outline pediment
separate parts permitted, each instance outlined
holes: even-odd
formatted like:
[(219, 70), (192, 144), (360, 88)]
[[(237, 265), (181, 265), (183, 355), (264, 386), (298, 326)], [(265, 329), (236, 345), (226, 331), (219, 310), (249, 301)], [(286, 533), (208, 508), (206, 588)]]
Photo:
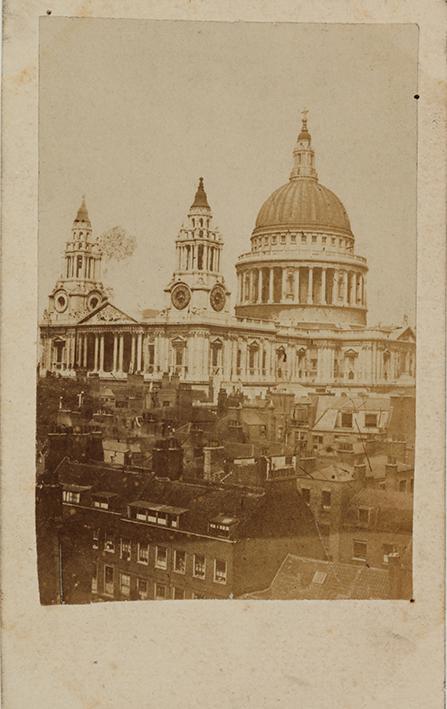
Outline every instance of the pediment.
[(407, 327), (398, 333), (396, 338), (395, 339), (399, 341), (403, 341), (415, 343), (416, 340), (414, 331), (411, 327)]
[(79, 324), (103, 324), (107, 323), (124, 324), (134, 324), (138, 322), (133, 318), (109, 302), (107, 302), (102, 304), (97, 308), (79, 321)]

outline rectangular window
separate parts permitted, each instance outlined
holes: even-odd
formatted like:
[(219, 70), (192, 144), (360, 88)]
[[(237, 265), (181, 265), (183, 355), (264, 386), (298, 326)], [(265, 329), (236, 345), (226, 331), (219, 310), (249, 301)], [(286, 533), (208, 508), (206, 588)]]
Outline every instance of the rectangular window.
[(179, 517), (178, 515), (174, 516), (175, 515), (171, 515), (169, 516), (170, 526), (173, 528), (178, 528), (179, 526)]
[(138, 543), (137, 550), (137, 559), (138, 563), (148, 565), (149, 561), (149, 544), (147, 543)]
[(194, 554), (193, 571), (193, 577), (204, 579), (205, 577), (206, 566), (205, 555), (201, 554)]
[(67, 491), (63, 491), (63, 501), (69, 503), (75, 504), (79, 504), (80, 500), (80, 493), (78, 492)]
[(168, 552), (166, 547), (162, 546), (156, 546), (156, 554), (155, 565), (157, 568), (166, 570), (167, 566)]
[(174, 571), (178, 573), (185, 574), (186, 570), (186, 551), (174, 550)]
[(106, 565), (104, 567), (104, 593), (107, 595), (114, 596), (114, 567)]
[(302, 243), (306, 243), (306, 236), (307, 235), (303, 234), (301, 236), (301, 241)]
[(172, 590), (172, 598), (175, 600), (183, 600), (185, 597), (185, 593), (184, 589), (174, 586)]
[(137, 591), (138, 597), (140, 600), (144, 600), (148, 598), (148, 581), (145, 579), (141, 578), (137, 578)]
[(369, 413), (365, 414), (365, 427), (371, 427), (376, 428), (377, 426), (377, 414), (374, 414)]
[(367, 541), (353, 540), (353, 559), (359, 560), (366, 561), (367, 557)]
[(157, 522), (157, 516), (156, 512), (152, 511), (148, 511), (147, 516), (147, 520), (148, 522), (156, 524)]
[(99, 529), (95, 529), (93, 530), (92, 539), (92, 548), (94, 549), (98, 549), (99, 547), (99, 539), (100, 531)]
[(136, 513), (136, 518), (137, 520), (147, 522), (147, 512), (145, 511), (138, 510)]
[(405, 479), (399, 481), (399, 491), (402, 492), (406, 492), (407, 490), (407, 482)]
[(223, 560), (215, 559), (214, 564), (214, 581), (217, 583), (225, 584), (227, 580), (227, 563)]
[(312, 235), (312, 243), (316, 243), (317, 239), (316, 235)]
[(98, 567), (97, 563), (93, 563), (92, 577), (91, 586), (91, 592), (95, 594), (97, 593), (98, 589)]
[(163, 584), (156, 583), (155, 586), (155, 599), (162, 600), (166, 599), (167, 597), (167, 589), (165, 585)]
[(93, 506), (96, 508), (108, 510), (109, 506), (107, 501), (98, 500), (94, 500), (93, 502)]
[(115, 553), (115, 540), (112, 534), (108, 532), (106, 532), (105, 536), (104, 547), (104, 551), (111, 553)]
[(322, 492), (321, 499), (323, 509), (330, 509), (331, 505), (331, 493), (332, 492), (323, 490)]
[(363, 526), (367, 526), (369, 525), (370, 517), (370, 512), (369, 508), (359, 508), (358, 511), (358, 519), (359, 523)]
[(352, 428), (353, 421), (353, 417), (352, 413), (341, 412), (341, 427), (346, 428)]
[(158, 512), (158, 517), (157, 522), (158, 524), (163, 526), (167, 526), (167, 514), (162, 512)]
[(307, 504), (311, 503), (310, 502), (311, 496), (311, 492), (309, 488), (301, 488), (301, 494), (303, 501)]
[(296, 243), (296, 234), (292, 234), (291, 237), (291, 243)]
[(129, 597), (130, 593), (130, 574), (120, 573), (120, 591), (123, 596)]
[(121, 539), (120, 542), (120, 558), (126, 561), (130, 561), (131, 559), (131, 541), (127, 539)]

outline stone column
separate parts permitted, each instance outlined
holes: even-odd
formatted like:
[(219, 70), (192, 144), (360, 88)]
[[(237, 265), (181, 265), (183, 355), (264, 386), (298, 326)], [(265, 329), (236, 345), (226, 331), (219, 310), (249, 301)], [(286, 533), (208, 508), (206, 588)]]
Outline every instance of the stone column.
[(245, 378), (246, 378), (247, 372), (247, 344), (243, 339), (240, 344), (241, 344), (241, 376)]
[(254, 269), (250, 269), (250, 277), (249, 284), (250, 282), (249, 291), (249, 302), (253, 303), (254, 301), (255, 303), (254, 294)]
[(137, 337), (137, 371), (140, 372), (142, 371), (142, 340), (143, 336), (140, 332)]
[(326, 291), (326, 281), (327, 277), (326, 268), (323, 267), (321, 271), (321, 300), (322, 304), (327, 304)]
[(287, 289), (287, 279), (288, 273), (287, 268), (283, 267), (281, 269), (281, 293), (280, 302), (286, 302), (287, 298), (286, 299)]
[(130, 363), (129, 368), (131, 372), (135, 372), (136, 367), (135, 366), (136, 343), (136, 336), (133, 332), (131, 335), (131, 350)]
[(98, 371), (98, 366), (99, 342), (99, 338), (97, 334), (95, 334), (94, 356), (94, 364), (93, 371)]
[(262, 269), (257, 269), (257, 304), (262, 303)]
[(86, 370), (87, 366), (88, 348), (88, 335), (86, 334), (84, 335), (83, 336), (84, 340), (83, 353), (83, 366)]
[(115, 333), (114, 335), (113, 344), (113, 362), (112, 371), (115, 372), (117, 371), (118, 353), (118, 337)]
[(123, 372), (123, 358), (124, 342), (124, 338), (123, 334), (119, 334), (119, 340), (118, 361), (118, 370), (119, 372)]
[(308, 282), (307, 303), (312, 305), (313, 301), (313, 269), (312, 267), (308, 267)]
[(344, 305), (348, 305), (349, 303), (349, 291), (348, 293), (349, 286), (349, 282), (348, 273), (345, 269), (342, 273), (343, 273), (344, 289), (343, 299), (344, 301)]
[(268, 301), (269, 303), (273, 303), (274, 289), (274, 270), (273, 268), (269, 268), (269, 292)]
[(104, 334), (100, 334), (99, 353), (99, 369), (102, 373), (104, 370)]
[(296, 303), (300, 303), (300, 269), (299, 267), (295, 269), (296, 279)]

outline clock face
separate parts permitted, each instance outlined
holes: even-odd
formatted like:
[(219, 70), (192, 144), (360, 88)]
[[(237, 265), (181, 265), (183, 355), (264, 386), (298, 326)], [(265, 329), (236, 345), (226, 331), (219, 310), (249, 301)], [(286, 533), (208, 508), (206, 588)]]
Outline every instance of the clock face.
[(98, 306), (101, 301), (101, 296), (98, 292), (94, 291), (90, 293), (88, 297), (87, 304), (89, 310), (93, 310)]
[(215, 286), (212, 290), (210, 296), (210, 301), (212, 306), (215, 311), (220, 311), (224, 308), (226, 300), (226, 296), (224, 288), (220, 286)]
[(68, 301), (67, 294), (63, 291), (59, 291), (59, 292), (55, 294), (54, 302), (56, 310), (61, 313), (65, 311), (68, 305)]
[(180, 310), (184, 309), (189, 303), (191, 298), (191, 294), (189, 288), (184, 284), (179, 284), (172, 289), (171, 295), (171, 299), (174, 307)]

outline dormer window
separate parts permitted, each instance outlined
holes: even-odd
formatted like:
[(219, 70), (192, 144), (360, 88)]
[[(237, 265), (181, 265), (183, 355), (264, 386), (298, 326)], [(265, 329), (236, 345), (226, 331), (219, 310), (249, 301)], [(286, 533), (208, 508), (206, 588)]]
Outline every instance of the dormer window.
[(67, 503), (75, 504), (79, 504), (80, 500), (80, 493), (67, 490), (63, 490), (63, 501)]
[(150, 524), (177, 529), (180, 527), (180, 517), (188, 510), (181, 508), (141, 500), (128, 504), (128, 517), (132, 519)]
[(237, 518), (221, 513), (211, 520), (209, 522), (209, 533), (215, 536), (224, 537), (228, 538), (234, 525), (238, 522)]

